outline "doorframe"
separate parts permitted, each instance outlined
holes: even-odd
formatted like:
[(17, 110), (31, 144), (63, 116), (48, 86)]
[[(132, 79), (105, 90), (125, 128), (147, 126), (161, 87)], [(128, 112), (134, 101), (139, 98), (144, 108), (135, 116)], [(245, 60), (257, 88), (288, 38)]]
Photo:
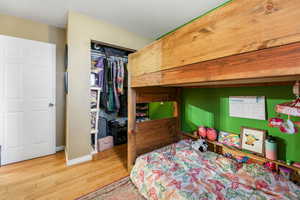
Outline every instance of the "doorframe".
[(51, 122), (50, 126), (51, 138), (53, 147), (52, 152), (54, 155), (56, 152), (56, 107), (57, 109), (56, 102), (56, 66), (56, 44), (49, 43), (45, 43), (51, 45), (51, 51), (52, 55), (51, 64), (52, 68), (51, 66), (51, 98), (49, 103), (53, 103), (54, 105), (51, 110), (50, 108), (51, 118)]

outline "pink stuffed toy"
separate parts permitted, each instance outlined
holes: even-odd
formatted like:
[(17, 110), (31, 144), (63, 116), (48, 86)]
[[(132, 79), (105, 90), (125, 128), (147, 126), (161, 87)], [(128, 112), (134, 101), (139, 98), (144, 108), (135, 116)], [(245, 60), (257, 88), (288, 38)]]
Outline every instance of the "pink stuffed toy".
[(212, 128), (208, 128), (207, 131), (207, 136), (208, 140), (215, 141), (217, 138), (217, 131), (216, 130)]
[(282, 124), (279, 128), (281, 132), (289, 134), (295, 134), (297, 131), (297, 129), (294, 125), (292, 121), (288, 119), (287, 121)]
[(284, 120), (280, 118), (270, 118), (269, 121), (269, 126), (272, 127), (280, 127), (284, 122)]
[(203, 126), (200, 126), (198, 129), (198, 135), (204, 139), (205, 137), (206, 139), (207, 133), (207, 128)]

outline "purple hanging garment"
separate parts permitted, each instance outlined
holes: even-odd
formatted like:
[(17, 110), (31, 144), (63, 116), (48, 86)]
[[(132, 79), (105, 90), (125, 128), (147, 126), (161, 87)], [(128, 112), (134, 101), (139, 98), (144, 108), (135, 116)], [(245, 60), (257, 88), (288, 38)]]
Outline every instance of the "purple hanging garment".
[(100, 57), (97, 62), (96, 65), (97, 68), (99, 68), (99, 72), (100, 71), (98, 75), (98, 84), (101, 90), (102, 90), (103, 86), (104, 82), (103, 84), (104, 70), (104, 58)]

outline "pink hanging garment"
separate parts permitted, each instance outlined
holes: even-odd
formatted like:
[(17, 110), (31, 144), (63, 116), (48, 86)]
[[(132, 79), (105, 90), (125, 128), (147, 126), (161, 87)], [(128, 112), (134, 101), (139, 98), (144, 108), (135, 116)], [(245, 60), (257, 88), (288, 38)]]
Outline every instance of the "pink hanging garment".
[(275, 109), (277, 113), (285, 114), (291, 116), (295, 116), (300, 117), (300, 98), (297, 98), (297, 99), (291, 102), (289, 102), (281, 104), (276, 105)]

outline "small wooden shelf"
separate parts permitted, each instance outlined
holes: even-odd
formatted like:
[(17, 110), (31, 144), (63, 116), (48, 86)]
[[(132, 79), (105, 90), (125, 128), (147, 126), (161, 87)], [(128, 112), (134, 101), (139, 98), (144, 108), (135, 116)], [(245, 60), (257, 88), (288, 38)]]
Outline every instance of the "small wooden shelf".
[(136, 122), (139, 123), (144, 121), (148, 121), (150, 120), (149, 117), (149, 104), (147, 103), (137, 103), (136, 106)]
[[(293, 170), (299, 172), (300, 172), (300, 168), (280, 162), (276, 160), (271, 160), (264, 157), (259, 156), (254, 154), (248, 153), (236, 148), (227, 146), (217, 142), (218, 141), (212, 141), (206, 140), (208, 144), (212, 146), (214, 152), (219, 152), (221, 147), (221, 152), (227, 152), (233, 154), (233, 155), (246, 156), (253, 160), (257, 161), (261, 164), (262, 164), (266, 162), (271, 162), (276, 164), (278, 170), (278, 166), (282, 166)], [(182, 135), (193, 139), (199, 139), (199, 137), (188, 133), (182, 132)]]

